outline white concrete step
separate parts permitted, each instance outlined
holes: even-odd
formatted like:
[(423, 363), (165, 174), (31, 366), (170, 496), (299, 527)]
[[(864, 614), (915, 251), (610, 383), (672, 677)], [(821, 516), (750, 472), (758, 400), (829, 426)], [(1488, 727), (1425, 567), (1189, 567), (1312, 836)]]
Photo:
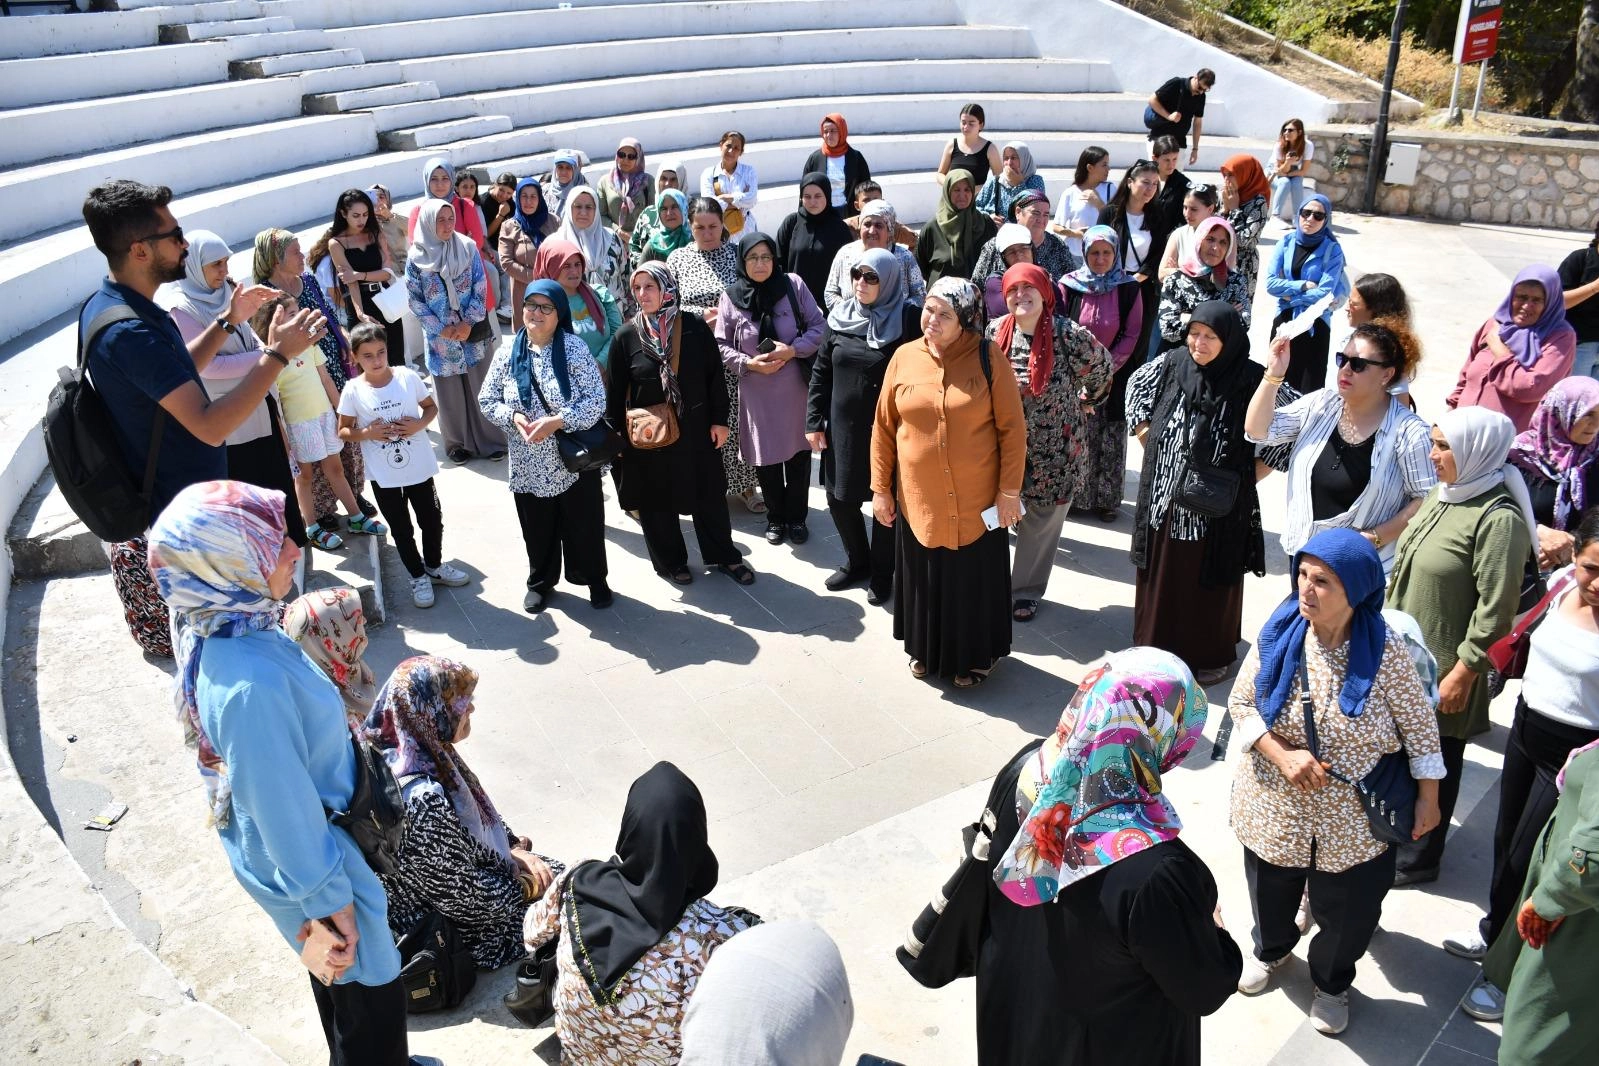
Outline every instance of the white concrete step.
[(480, 108), (476, 101), (467, 97), (435, 98), (421, 99), (410, 102), (389, 104), (369, 108), (380, 133), (440, 124), (462, 119), (479, 118)]
[(310, 165), (376, 150), (376, 129), (369, 115), (352, 114), (285, 119), (279, 122), (176, 137), (146, 144), (0, 172), (0, 196), (11, 197), (16, 210), (0, 213), (0, 242), (20, 240), (66, 225), (81, 225), (81, 205), (86, 192), (104, 178), (112, 176), (171, 186), (179, 195), (300, 165)]
[[(368, 115), (324, 116), (306, 121), (326, 122), (351, 121), (367, 125), (365, 136), (345, 135), (335, 153), (325, 157), (339, 162), (297, 166), (286, 171), (266, 172), (273, 165), (269, 154), (253, 158), (253, 172), (265, 176), (227, 184), (175, 199), (170, 209), (186, 229), (211, 229), (238, 249), (248, 244), (260, 230), (313, 216), (326, 217), (342, 190), (382, 182), (395, 191), (396, 198), (416, 195), (420, 190), (420, 170), (425, 154), (397, 152), (378, 155)], [(0, 248), (0, 345), (77, 305), (93, 291), (105, 274), (105, 260), (93, 245), (85, 228), (81, 225)], [(240, 156), (252, 151), (246, 144), (234, 150)]]
[(301, 92), (292, 80), (224, 82), (178, 89), (37, 106), (0, 112), (0, 165), (22, 165), (136, 143), (185, 135), (207, 129), (243, 126), (291, 117), (301, 113)]
[(101, 543), (76, 516), (57, 487), (54, 478), (47, 470), (24, 499), (8, 529), (7, 546), (10, 552), (13, 577), (19, 580), (41, 579), (109, 568), (109, 560)]
[(342, 531), (342, 521), (340, 535), (345, 543), (338, 550), (305, 549), (306, 592), (348, 586), (359, 594), (367, 626), (381, 625), (386, 619), (382, 557), (387, 545), (387, 538), (367, 535), (352, 535)]
[(219, 39), (219, 43), (226, 49), (230, 60), (235, 60), (305, 51), (316, 51), (336, 46), (327, 41), (321, 30), (295, 30), (247, 34)]
[[(360, 26), (438, 18), (443, 5), (434, 0), (341, 0), (336, 4), (325, 0), (260, 0), (264, 14), (291, 16), (300, 27)], [(564, 5), (580, 10), (588, 8), (614, 6), (619, 0), (449, 0), (447, 9), (453, 16), (518, 11), (555, 9)], [(680, 0), (654, 0), (658, 3), (682, 2)], [(165, 0), (141, 0), (148, 3), (159, 3)]]
[[(836, 29), (936, 25), (959, 26), (964, 23), (956, 0), (920, 0), (916, 4), (895, 0), (747, 0), (734, 4), (712, 0), (680, 0), (672, 3), (604, 4), (569, 10), (528, 10), (394, 22), (325, 29), (330, 42), (360, 48), (369, 59), (394, 59), (493, 51), (515, 48), (640, 39), (660, 40), (702, 34), (711, 29), (728, 34), (810, 30), (822, 25)], [(706, 67), (734, 61), (735, 52), (724, 55), (699, 57)]]
[(415, 127), (391, 130), (380, 134), (379, 140), (384, 148), (392, 150), (409, 150), (429, 148), (465, 140), (477, 139), (510, 132), (514, 127), (512, 120), (505, 115), (482, 115)]
[(231, 19), (260, 17), (267, 13), (262, 10), (263, 4), (256, 0), (207, 0), (197, 3), (174, 3), (169, 0), (115, 0), (114, 5), (120, 12), (156, 8), (165, 8), (169, 24), (184, 22), (215, 21)]
[(404, 78), (400, 64), (392, 62), (374, 63), (368, 62), (355, 65), (344, 65), (304, 71), (292, 76), (298, 83), (302, 95), (312, 95), (378, 87), (400, 83)]
[[(1104, 129), (1094, 118), (1100, 106), (1130, 105), (1134, 97), (1105, 92), (1115, 87), (1110, 64), (1090, 61), (1032, 59), (928, 60), (907, 60), (767, 66), (755, 65), (603, 79), (472, 94), (481, 112), (508, 115), (519, 128), (592, 118), (625, 116), (643, 103), (653, 112), (674, 108), (718, 110), (767, 101), (837, 96), (905, 101), (921, 94), (947, 94), (955, 86), (963, 97), (982, 96), (992, 125), (1003, 120), (986, 101), (996, 94), (1057, 96), (1062, 112), (1039, 125), (1049, 128)], [(956, 128), (960, 102), (936, 123), (915, 125), (915, 129)], [(879, 122), (876, 103), (855, 107), (855, 122)], [(808, 124), (815, 127), (830, 107), (812, 115)], [(1131, 126), (1123, 124), (1115, 128), (1135, 128), (1143, 115), (1141, 104)]]
[(234, 60), (229, 64), (230, 76), (237, 79), (250, 79), (271, 78), (279, 75), (300, 73), (308, 70), (347, 66), (361, 63), (364, 58), (360, 50), (353, 48), (333, 48), (262, 56), (246, 59)]
[(676, 38), (656, 37), (509, 49), (469, 54), (438, 55), (402, 61), (407, 79), (435, 81), (444, 95), (592, 80), (598, 70), (614, 77), (706, 70), (705, 55), (738, 54), (742, 68), (793, 62), (798, 57), (826, 57), (830, 63), (916, 59), (989, 59), (1036, 58), (1039, 53), (1029, 30), (1008, 27), (972, 26), (953, 33), (948, 25), (903, 26), (689, 35)]
[(421, 101), (437, 100), (441, 93), (432, 81), (406, 81), (366, 88), (311, 94), (304, 96), (304, 108), (307, 114), (327, 114), (375, 108)]
[(181, 23), (161, 26), (160, 40), (165, 43), (177, 43), (263, 33), (272, 33), (296, 29), (293, 20), (285, 17), (232, 19), (210, 22)]
[(8, 16), (4, 21), (5, 32), (0, 35), (0, 59), (25, 58), (158, 45), (160, 26), (167, 18), (162, 10), (137, 11), (96, 13), (87, 17), (81, 13)]
[(0, 60), (0, 110), (205, 84), (227, 79), (227, 55), (215, 42), (181, 45), (166, 45), (18, 59)]

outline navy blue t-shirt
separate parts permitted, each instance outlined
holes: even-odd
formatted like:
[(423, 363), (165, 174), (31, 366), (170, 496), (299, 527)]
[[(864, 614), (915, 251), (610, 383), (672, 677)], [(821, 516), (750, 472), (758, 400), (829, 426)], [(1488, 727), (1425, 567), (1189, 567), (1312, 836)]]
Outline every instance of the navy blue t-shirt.
[[(85, 328), (101, 311), (119, 302), (130, 306), (141, 318), (115, 322), (100, 333), (88, 351), (88, 373), (111, 416), (115, 432), (134, 477), (142, 480), (147, 461), (152, 424), (161, 399), (190, 380), (205, 388), (178, 329), (168, 312), (130, 288), (106, 279), (81, 311), (80, 328)], [(189, 485), (227, 477), (226, 447), (206, 445), (169, 415), (164, 428), (151, 503), (152, 522), (177, 493)]]

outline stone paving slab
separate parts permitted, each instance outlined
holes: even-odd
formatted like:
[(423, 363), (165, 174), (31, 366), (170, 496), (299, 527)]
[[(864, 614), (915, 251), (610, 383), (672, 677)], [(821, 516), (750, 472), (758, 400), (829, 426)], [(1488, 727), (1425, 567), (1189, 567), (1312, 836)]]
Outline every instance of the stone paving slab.
[[(972, 1061), (971, 984), (925, 991), (898, 972), (891, 950), (954, 860), (958, 826), (974, 818), (991, 775), (1025, 739), (1051, 727), (1077, 680), (1097, 657), (1130, 641), (1129, 501), (1116, 523), (1068, 519), (1049, 597), (1034, 624), (1016, 627), (1014, 653), (982, 688), (967, 693), (910, 679), (886, 609), (866, 605), (862, 589), (828, 595), (820, 583), (840, 555), (818, 494), (812, 497), (812, 542), (798, 548), (765, 545), (762, 520), (733, 504), (735, 535), (760, 577), (750, 589), (704, 571), (684, 590), (652, 575), (636, 525), (607, 504), (613, 610), (593, 611), (580, 590), (564, 587), (543, 616), (522, 613), (523, 553), (502, 468), (479, 461), (441, 474), (446, 553), (476, 579), (463, 589), (440, 589), (434, 609), (412, 608), (390, 551), (390, 622), (374, 630), (368, 658), (381, 677), (404, 657), (424, 652), (459, 657), (482, 672), (474, 736), (464, 750), (516, 830), (565, 860), (609, 853), (629, 782), (658, 758), (676, 760), (703, 788), (723, 873), (715, 899), (743, 903), (771, 916), (809, 914), (834, 933), (849, 963), (859, 1003), (853, 1048), (919, 1066)], [(109, 580), (95, 574), (17, 586), (6, 640), (8, 720), (37, 721), (23, 778), (51, 809), (74, 856), (178, 980), (289, 1062), (310, 1064), (326, 1057), (303, 973), (229, 875), (220, 849), (204, 827), (201, 789), (173, 717), (166, 670), (143, 659), (125, 635)], [(1428, 891), (1391, 895), (1382, 933), (1357, 982), (1356, 1027), (1343, 1042), (1323, 1040), (1304, 1025), (1308, 983), (1301, 965), (1264, 997), (1233, 999), (1205, 1029), (1207, 1051), (1239, 1063), (1449, 1062), (1490, 1053), (1498, 1034), (1453, 1012), (1474, 968), (1441, 953), (1437, 941), (1481, 913), (1493, 785), (1510, 704), (1500, 701), (1489, 742), (1472, 746), (1446, 876)], [(1352, 272), (1384, 268), (1408, 282), (1428, 356), (1415, 390), (1424, 413), (1438, 411), (1473, 332), (1503, 296), (1513, 267), (1535, 258), (1554, 263), (1587, 235), (1339, 218)], [(1225, 823), (1230, 763), (1211, 763), (1203, 743), (1170, 784), (1190, 842), (1213, 867), (1232, 934), (1246, 939), (1250, 922), (1238, 847)], [(494, 1000), (512, 981), (509, 969), (485, 976), (462, 1010), (413, 1020), (413, 1050), (465, 1062), (552, 1056), (547, 1033), (516, 1029)], [(1284, 589), (1285, 563), (1273, 553), (1272, 576), (1246, 584), (1245, 635), (1254, 633)], [(130, 815), (108, 836), (74, 829), (100, 796), (129, 804)], [(1263, 486), (1268, 531), (1282, 526), (1281, 478)], [(1263, 298), (1255, 321), (1271, 319)]]

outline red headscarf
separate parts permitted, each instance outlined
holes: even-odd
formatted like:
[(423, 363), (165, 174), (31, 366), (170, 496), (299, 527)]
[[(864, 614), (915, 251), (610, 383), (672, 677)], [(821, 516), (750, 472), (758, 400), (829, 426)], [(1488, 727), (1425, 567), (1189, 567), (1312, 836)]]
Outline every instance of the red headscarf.
[(824, 156), (835, 158), (843, 156), (848, 152), (848, 129), (847, 122), (841, 114), (833, 113), (824, 116), (823, 124), (829, 121), (833, 122), (837, 127), (839, 132), (839, 143), (837, 148), (833, 149), (828, 146), (824, 138), (822, 144), (822, 152)]
[[(1044, 269), (1033, 263), (1019, 263), (1007, 269), (1002, 276), (1002, 292), (1008, 296), (1014, 288), (1025, 285), (1039, 292), (1043, 307), (1038, 323), (1032, 335), (1028, 364), (1028, 382), (1026, 391), (1035, 398), (1042, 394), (1052, 374), (1054, 359), (1053, 317), (1056, 305), (1055, 288)], [(1007, 314), (999, 321), (995, 338), (1000, 350), (1008, 355), (1016, 327), (1015, 314)]]
[[(546, 239), (538, 248), (534, 260), (534, 279), (558, 280), (561, 271), (569, 260), (575, 257), (586, 266), (582, 250), (569, 240)], [(593, 321), (604, 330), (604, 313), (597, 296), (588, 282), (580, 281), (578, 293), (585, 304)]]
[(1233, 177), (1237, 185), (1240, 203), (1246, 202), (1256, 196), (1270, 196), (1270, 187), (1261, 164), (1254, 156), (1247, 154), (1239, 154), (1228, 158), (1221, 167), (1222, 172)]

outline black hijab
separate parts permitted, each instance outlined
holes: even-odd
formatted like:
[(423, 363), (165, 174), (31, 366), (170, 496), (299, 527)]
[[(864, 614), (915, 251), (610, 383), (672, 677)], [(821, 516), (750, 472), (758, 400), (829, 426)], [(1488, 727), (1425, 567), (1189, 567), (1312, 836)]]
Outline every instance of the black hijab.
[(1197, 323), (1209, 327), (1222, 341), (1222, 350), (1215, 359), (1201, 367), (1184, 349), (1171, 352), (1177, 385), (1191, 407), (1208, 415), (1215, 410), (1218, 401), (1236, 389), (1236, 382), (1243, 365), (1250, 362), (1250, 343), (1247, 329), (1235, 308), (1225, 301), (1213, 300), (1197, 304), (1184, 331), (1185, 341), (1188, 328)]
[(636, 780), (629, 791), (614, 856), (609, 861), (581, 863), (571, 875), (568, 890), (576, 916), (566, 930), (573, 935), (573, 953), (596, 1004), (610, 1006), (614, 989), (630, 969), (680, 922), (688, 906), (716, 887), (719, 865), (708, 844), (707, 818), (701, 794), (693, 782), (671, 763), (662, 761)]
[[(800, 186), (800, 202), (795, 212), (782, 222), (778, 232), (781, 270), (799, 275), (818, 305), (822, 305), (829, 273), (837, 251), (857, 238), (831, 203), (831, 182), (823, 171), (804, 174)], [(806, 211), (803, 204), (804, 191), (813, 185), (823, 192), (825, 208), (821, 213), (813, 214)]]
[[(770, 236), (750, 230), (738, 239), (738, 277), (726, 287), (726, 293), (735, 306), (757, 318), (760, 339), (778, 341), (773, 324), (773, 312), (781, 300), (795, 300), (788, 275), (779, 257), (776, 243)], [(762, 243), (770, 249), (773, 259), (773, 271), (766, 281), (757, 283), (750, 279), (744, 260)], [(802, 331), (805, 325), (796, 318), (795, 331)]]

